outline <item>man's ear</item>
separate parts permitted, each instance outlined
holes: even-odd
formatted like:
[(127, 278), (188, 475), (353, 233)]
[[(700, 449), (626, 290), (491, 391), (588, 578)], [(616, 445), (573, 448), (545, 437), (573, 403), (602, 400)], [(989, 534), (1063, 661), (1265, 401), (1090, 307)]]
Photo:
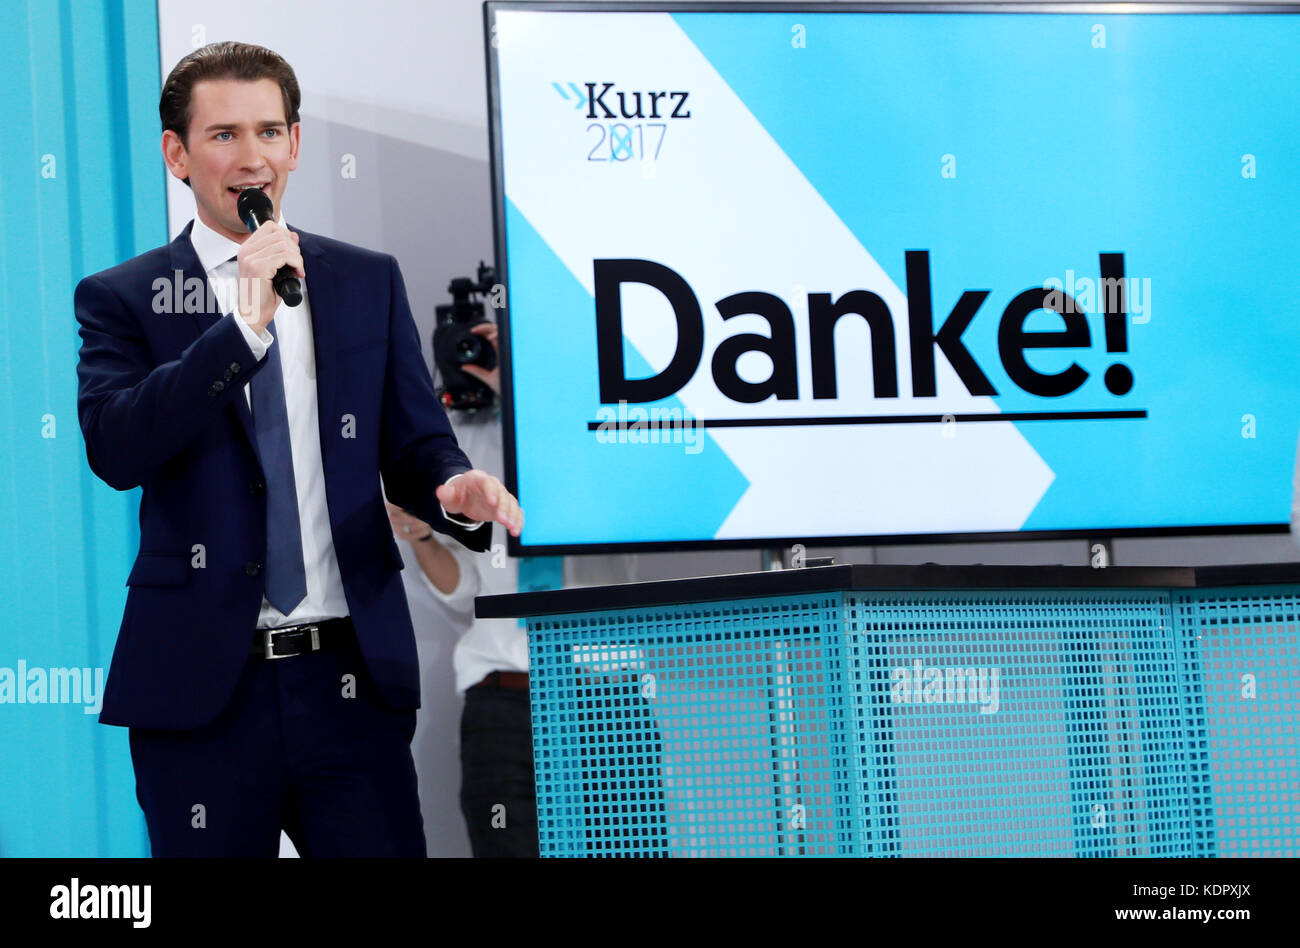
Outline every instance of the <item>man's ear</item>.
[(298, 159), (300, 144), (300, 134), (301, 124), (296, 121), (291, 127), (289, 131), (290, 147), (290, 157), (288, 167), (290, 171), (297, 169)]
[(177, 133), (171, 129), (167, 129), (162, 133), (161, 147), (164, 159), (171, 174), (178, 179), (183, 180), (189, 177), (188, 166), (188, 154), (184, 144)]

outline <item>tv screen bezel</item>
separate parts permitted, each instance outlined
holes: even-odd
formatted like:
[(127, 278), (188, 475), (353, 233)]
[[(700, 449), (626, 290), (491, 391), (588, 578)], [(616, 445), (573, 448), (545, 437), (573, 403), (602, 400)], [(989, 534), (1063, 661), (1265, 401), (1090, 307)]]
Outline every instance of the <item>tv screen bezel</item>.
[[(520, 496), (516, 459), (508, 271), (506, 251), (503, 160), (499, 79), (493, 28), (495, 12), (503, 10), (530, 10), (535, 12), (636, 13), (868, 13), (957, 14), (968, 13), (1142, 15), (1192, 14), (1197, 15), (1300, 14), (1300, 4), (1149, 2), (870, 3), (754, 2), (638, 2), (631, 0), (487, 0), (483, 4), (494, 252), (497, 281), (506, 288), (505, 303), (498, 311), (501, 418), (505, 483), (527, 512), (526, 498)], [(1290, 531), (1290, 523), (1270, 523), (1152, 527), (824, 536), (792, 536), (757, 538), (543, 544), (527, 544), (507, 533), (507, 551), (512, 556), (525, 556), (754, 549), (791, 547), (884, 546), (968, 543), (996, 543), (1088, 539), (1224, 536), (1282, 534)]]

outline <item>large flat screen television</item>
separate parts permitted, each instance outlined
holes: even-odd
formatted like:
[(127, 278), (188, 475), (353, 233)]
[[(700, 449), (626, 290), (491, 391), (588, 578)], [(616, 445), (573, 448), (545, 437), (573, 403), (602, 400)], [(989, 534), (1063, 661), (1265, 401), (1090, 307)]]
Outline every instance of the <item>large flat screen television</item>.
[(501, 317), (507, 478), (528, 514), (518, 553), (732, 546), (1282, 531), (1288, 524), (1300, 415), (1300, 317), (1295, 306), (1300, 245), (1300, 19), (1297, 7), (1100, 4), (1022, 6), (487, 3), (486, 14), (498, 271), (506, 289)]

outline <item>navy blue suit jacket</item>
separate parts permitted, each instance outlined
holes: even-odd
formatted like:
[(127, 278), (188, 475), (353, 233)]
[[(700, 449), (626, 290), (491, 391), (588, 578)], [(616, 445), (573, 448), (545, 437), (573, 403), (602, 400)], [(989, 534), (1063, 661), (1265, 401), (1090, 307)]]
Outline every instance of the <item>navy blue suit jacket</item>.
[[(163, 729), (192, 729), (212, 721), (229, 702), (248, 656), (264, 591), (266, 538), (265, 484), (244, 387), (267, 363), (254, 358), (232, 314), (220, 314), (186, 229), (175, 241), (80, 281), (74, 299), (80, 334), (78, 412), (90, 468), (118, 491), (141, 486), (140, 549), (127, 581), (129, 593), (103, 697), (101, 723)], [(380, 478), (390, 500), (475, 550), (486, 550), (491, 532), (487, 525), (470, 532), (446, 520), (434, 493), (437, 486), (470, 466), (435, 395), (395, 258), (299, 231), (314, 334), (321, 450), (330, 526), (348, 607), (368, 670), (386, 703), (400, 709), (419, 707), (419, 674), (415, 640), (399, 571), (403, 565), (381, 497)], [(172, 283), (177, 279), (207, 297), (199, 312), (176, 312)]]

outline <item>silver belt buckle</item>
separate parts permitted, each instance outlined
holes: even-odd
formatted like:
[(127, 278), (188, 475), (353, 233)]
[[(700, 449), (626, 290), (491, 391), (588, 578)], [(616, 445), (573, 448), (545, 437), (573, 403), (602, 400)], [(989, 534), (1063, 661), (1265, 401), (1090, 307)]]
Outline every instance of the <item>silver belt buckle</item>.
[(320, 651), (320, 644), (319, 627), (314, 625), (295, 626), (278, 629), (267, 630), (264, 648), (264, 655), (266, 659), (271, 660), (289, 657), (294, 657), (290, 655), (276, 655), (273, 651), (273, 639), (277, 634), (306, 629), (310, 633), (311, 645), (311, 651)]

